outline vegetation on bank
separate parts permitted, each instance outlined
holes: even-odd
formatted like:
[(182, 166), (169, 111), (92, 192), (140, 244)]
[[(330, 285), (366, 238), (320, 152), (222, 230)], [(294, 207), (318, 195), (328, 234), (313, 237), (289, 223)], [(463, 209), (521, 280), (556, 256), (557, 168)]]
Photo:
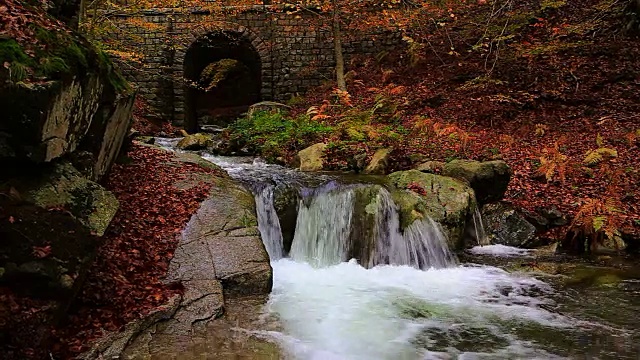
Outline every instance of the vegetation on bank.
[(36, 83), (54, 80), (66, 80), (86, 73), (97, 72), (101, 73), (118, 92), (129, 91), (130, 86), (119, 72), (115, 71), (113, 64), (107, 55), (86, 39), (70, 30), (62, 23), (45, 12), (39, 4), (35, 5), (17, 0), (6, 0), (10, 6), (6, 11), (0, 12), (0, 22), (4, 24), (3, 32), (8, 33), (7, 37), (0, 37), (0, 82), (13, 84), (22, 83)]
[[(541, 236), (563, 240), (566, 247), (579, 251), (592, 249), (599, 244), (615, 250), (625, 241), (634, 248), (640, 235), (640, 169), (636, 166), (640, 155), (640, 72), (640, 49), (636, 34), (627, 27), (631, 6), (624, 2), (604, 0), (585, 0), (576, 2), (554, 1), (497, 1), (481, 4), (450, 4), (444, 16), (434, 12), (433, 26), (427, 29), (412, 28), (405, 38), (406, 50), (395, 53), (381, 53), (377, 58), (352, 58), (347, 78), (348, 92), (335, 90), (333, 82), (290, 100), (293, 111), (288, 114), (261, 114), (241, 120), (231, 127), (230, 137), (241, 143), (260, 144), (252, 149), (268, 158), (281, 157), (290, 163), (298, 150), (317, 142), (327, 142), (326, 165), (333, 170), (361, 171), (364, 163), (356, 159), (370, 158), (378, 148), (393, 147), (391, 171), (411, 168), (423, 161), (468, 158), (478, 160), (504, 159), (515, 171), (505, 200), (528, 212), (555, 207), (572, 219), (571, 224), (544, 232)], [(303, 137), (292, 136), (283, 124), (294, 124), (301, 115), (308, 119), (305, 128), (315, 130)]]

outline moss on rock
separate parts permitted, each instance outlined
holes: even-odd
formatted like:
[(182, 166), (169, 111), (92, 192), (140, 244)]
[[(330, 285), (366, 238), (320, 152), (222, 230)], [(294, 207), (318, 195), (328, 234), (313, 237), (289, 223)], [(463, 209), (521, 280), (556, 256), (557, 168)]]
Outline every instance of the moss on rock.
[(454, 248), (462, 247), (463, 235), (466, 221), (476, 208), (475, 195), (473, 189), (458, 180), (448, 177), (426, 173), (414, 170), (391, 173), (388, 177), (392, 189), (391, 193), (394, 201), (399, 207), (401, 225), (403, 229), (417, 220), (427, 216), (442, 225), (449, 240), (450, 246)]
[(44, 172), (36, 179), (29, 178), (17, 180), (15, 186), (28, 202), (43, 208), (61, 207), (67, 210), (76, 218), (98, 236), (102, 236), (118, 208), (119, 204), (115, 196), (96, 183), (86, 179), (70, 163), (60, 162), (52, 165), (50, 169)]

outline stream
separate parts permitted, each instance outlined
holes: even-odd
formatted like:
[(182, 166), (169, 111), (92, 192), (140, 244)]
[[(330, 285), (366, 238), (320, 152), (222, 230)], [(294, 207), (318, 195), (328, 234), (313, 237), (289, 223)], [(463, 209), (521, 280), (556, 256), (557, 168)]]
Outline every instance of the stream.
[[(372, 239), (353, 238), (358, 222), (354, 215), (355, 189), (374, 180), (363, 177), (305, 173), (246, 157), (223, 157), (200, 153), (203, 158), (222, 167), (234, 178), (247, 186), (255, 194), (259, 228), (272, 265), (274, 278), (273, 290), (266, 304), (260, 307), (261, 321), (272, 326), (240, 326), (241, 330), (278, 345), (285, 358), (322, 360), (347, 359), (549, 359), (563, 358), (584, 359), (640, 359), (640, 338), (637, 321), (640, 308), (640, 278), (635, 271), (616, 273), (614, 281), (596, 270), (582, 277), (583, 281), (568, 282), (566, 276), (513, 270), (522, 258), (534, 256), (527, 250), (499, 247), (485, 247), (458, 255), (450, 251), (440, 225), (428, 219), (416, 221), (401, 233), (396, 206), (384, 188), (376, 194), (376, 208), (366, 209), (373, 219), (371, 228), (356, 233), (365, 234)], [(273, 206), (275, 194), (283, 188), (293, 188), (300, 197), (295, 230), (291, 239), (286, 239)], [(176, 139), (157, 139), (157, 144), (173, 150)], [(573, 269), (575, 273), (591, 267), (579, 262)]]

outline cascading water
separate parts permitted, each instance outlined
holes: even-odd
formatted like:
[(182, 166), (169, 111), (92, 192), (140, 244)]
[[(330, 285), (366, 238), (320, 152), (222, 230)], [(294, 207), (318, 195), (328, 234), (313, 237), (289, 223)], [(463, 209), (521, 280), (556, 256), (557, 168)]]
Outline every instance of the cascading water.
[(377, 206), (375, 218), (375, 227), (376, 247), (375, 264), (408, 265), (423, 269), (432, 267), (439, 268), (455, 265), (456, 260), (448, 248), (445, 237), (437, 224), (429, 218), (416, 221), (401, 232), (398, 210), (389, 193), (386, 189), (381, 189), (377, 196)]
[(351, 224), (353, 208), (353, 191), (348, 190), (343, 192), (333, 191), (313, 197), (308, 205), (301, 204), (297, 218), (295, 234), (290, 253), (292, 260), (308, 262), (317, 266), (335, 265), (346, 260), (347, 240)]
[[(255, 195), (260, 231), (272, 261), (273, 273), (273, 289), (266, 310), (280, 325), (280, 331), (254, 332), (280, 344), (289, 357), (302, 360), (441, 359), (553, 359), (562, 356), (572, 357), (575, 341), (591, 324), (576, 325), (576, 320), (550, 311), (556, 304), (548, 298), (553, 292), (548, 285), (531, 277), (514, 275), (495, 267), (475, 265), (457, 265), (438, 224), (427, 218), (416, 221), (401, 231), (398, 210), (388, 191), (380, 189), (364, 213), (359, 211), (357, 201), (358, 185), (333, 185), (317, 188), (329, 180), (249, 159), (241, 160), (207, 155), (203, 157), (225, 168), (232, 177), (251, 185)], [(291, 250), (286, 258), (278, 215), (274, 207), (274, 184), (293, 184), (302, 190)], [(473, 217), (475, 237), (482, 245), (484, 236), (479, 210)], [(361, 231), (363, 218), (369, 222), (367, 231)]]
[(480, 210), (477, 206), (474, 212), (472, 217), (473, 225), (473, 229), (476, 241), (479, 246), (484, 246), (490, 244), (489, 239), (486, 233), (483, 222)]
[(284, 257), (282, 233), (276, 211), (274, 207), (274, 186), (268, 185), (255, 192), (256, 209), (258, 220), (258, 225), (261, 236), (270, 259), (274, 261)]

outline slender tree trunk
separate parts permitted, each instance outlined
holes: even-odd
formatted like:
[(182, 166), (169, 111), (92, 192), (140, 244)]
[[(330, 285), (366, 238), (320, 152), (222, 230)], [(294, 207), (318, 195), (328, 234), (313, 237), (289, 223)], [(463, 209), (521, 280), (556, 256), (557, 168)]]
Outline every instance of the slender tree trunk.
[(340, 24), (340, 13), (338, 5), (337, 0), (333, 0), (333, 27), (334, 47), (336, 66), (335, 68), (336, 72), (337, 88), (345, 92), (347, 90), (345, 78), (344, 65), (344, 61), (342, 43)]

